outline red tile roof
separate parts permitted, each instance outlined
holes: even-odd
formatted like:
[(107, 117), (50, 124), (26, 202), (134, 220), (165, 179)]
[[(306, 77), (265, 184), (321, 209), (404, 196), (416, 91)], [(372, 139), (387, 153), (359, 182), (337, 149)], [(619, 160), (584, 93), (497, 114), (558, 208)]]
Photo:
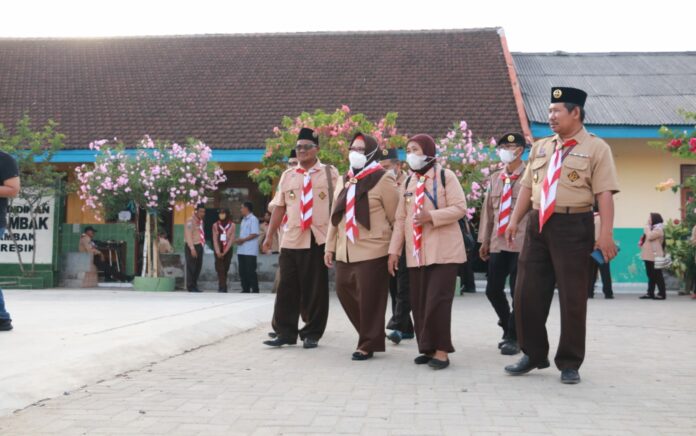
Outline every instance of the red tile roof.
[(399, 112), (398, 126), (402, 132), (442, 135), (453, 122), (466, 118), (475, 135), (485, 138), (521, 128), (498, 29), (471, 30), (187, 36), (90, 39), (0, 39), (0, 122), (10, 126), (26, 111), (37, 124), (51, 118), (59, 122), (69, 148), (85, 148), (91, 140), (115, 136), (132, 143), (147, 133), (156, 138), (180, 140), (192, 135), (217, 148), (259, 148), (284, 115), (294, 115), (319, 108), (330, 111), (344, 104), (375, 119), (389, 111)]

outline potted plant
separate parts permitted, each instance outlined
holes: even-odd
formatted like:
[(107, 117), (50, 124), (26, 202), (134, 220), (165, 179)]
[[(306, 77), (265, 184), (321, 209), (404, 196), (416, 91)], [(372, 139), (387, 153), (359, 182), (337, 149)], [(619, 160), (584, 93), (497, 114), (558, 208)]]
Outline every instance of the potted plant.
[(142, 268), (140, 276), (135, 278), (134, 285), (136, 290), (169, 291), (174, 290), (174, 278), (161, 277), (158, 270), (159, 260), (157, 247), (158, 217), (163, 210), (179, 210), (187, 205), (206, 203), (208, 193), (217, 189), (218, 184), (225, 180), (222, 170), (210, 160), (212, 152), (209, 146), (191, 138), (186, 145), (152, 140), (148, 135), (133, 148), (128, 150), (122, 142), (105, 140), (95, 141), (89, 147), (97, 152), (94, 164), (83, 164), (76, 169), (78, 195), (84, 203), (83, 209), (91, 209), (99, 217), (113, 218), (122, 209), (129, 208), (136, 213), (136, 227), (139, 222), (138, 215), (141, 210), (146, 213), (142, 254)]

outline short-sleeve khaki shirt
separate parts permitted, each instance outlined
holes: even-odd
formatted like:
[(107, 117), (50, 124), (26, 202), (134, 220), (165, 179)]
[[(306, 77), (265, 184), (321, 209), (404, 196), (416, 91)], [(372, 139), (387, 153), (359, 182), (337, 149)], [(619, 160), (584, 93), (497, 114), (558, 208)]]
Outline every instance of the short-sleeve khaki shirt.
[[(588, 132), (584, 128), (572, 138), (576, 140), (577, 144), (563, 160), (561, 174), (557, 188), (556, 201), (556, 207), (592, 207), (595, 202), (595, 195), (608, 191), (614, 193), (620, 192), (616, 170), (610, 147), (605, 141)], [(535, 209), (539, 208), (543, 183), (552, 156), (556, 148), (562, 146), (563, 142), (557, 134), (535, 142), (532, 148), (526, 170), (520, 184), (532, 190), (532, 202)]]
[[(297, 167), (286, 170), (281, 176), (275, 196), (269, 205), (270, 209), (279, 206), (284, 207), (288, 218), (280, 245), (280, 249), (309, 249), (311, 242), (311, 234), (313, 234), (317, 245), (325, 244), (329, 223), (330, 212), (329, 207), (329, 198), (331, 194), (327, 177), (326, 165), (318, 161), (310, 170), (313, 198), (311, 233), (302, 230), (300, 208), (301, 197), (304, 175), (299, 172)], [(335, 190), (338, 182), (339, 174), (335, 167), (331, 166), (330, 173), (333, 180), (332, 185)]]

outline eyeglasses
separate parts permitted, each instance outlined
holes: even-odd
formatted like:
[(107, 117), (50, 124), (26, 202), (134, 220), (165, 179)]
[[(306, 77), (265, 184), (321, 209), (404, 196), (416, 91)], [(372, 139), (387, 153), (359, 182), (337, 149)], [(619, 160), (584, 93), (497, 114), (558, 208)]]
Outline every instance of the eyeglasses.
[(297, 151), (306, 151), (311, 150), (311, 149), (316, 147), (316, 144), (296, 144), (295, 149)]

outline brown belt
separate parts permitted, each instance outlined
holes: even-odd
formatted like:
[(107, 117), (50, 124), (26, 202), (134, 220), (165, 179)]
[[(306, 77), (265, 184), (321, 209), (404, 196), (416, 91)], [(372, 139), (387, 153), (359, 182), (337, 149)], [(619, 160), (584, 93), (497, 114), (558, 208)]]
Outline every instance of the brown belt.
[[(574, 214), (592, 212), (593, 209), (592, 206), (578, 207), (566, 207), (556, 206), (554, 209), (554, 213), (565, 214)], [(539, 209), (539, 207), (535, 205), (534, 207), (535, 211)]]

